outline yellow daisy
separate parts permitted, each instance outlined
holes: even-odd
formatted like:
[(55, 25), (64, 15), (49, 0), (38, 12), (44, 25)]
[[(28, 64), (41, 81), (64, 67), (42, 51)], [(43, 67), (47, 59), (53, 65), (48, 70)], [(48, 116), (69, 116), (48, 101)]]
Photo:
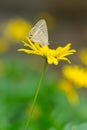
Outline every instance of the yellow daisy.
[(80, 67), (76, 65), (72, 66), (67, 66), (63, 67), (63, 70), (62, 71), (64, 76), (70, 81), (79, 87), (87, 87), (87, 69)]
[(32, 24), (28, 21), (24, 20), (26, 19), (18, 18), (12, 18), (14, 19), (9, 19), (5, 25), (3, 26), (5, 27), (4, 32), (5, 37), (10, 38), (8, 39), (18, 40), (16, 41), (20, 40), (19, 41), (24, 39), (24, 38), (28, 33), (31, 28), (32, 28)]
[(48, 64), (53, 64), (58, 65), (59, 61), (61, 60), (65, 60), (69, 62), (70, 64), (71, 62), (70, 61), (66, 56), (73, 54), (73, 53), (77, 51), (73, 49), (71, 51), (70, 49), (71, 43), (69, 43), (64, 47), (57, 47), (56, 49), (52, 49), (47, 46), (49, 45), (43, 45), (43, 46), (37, 43), (32, 42), (29, 38), (30, 37), (26, 37), (27, 42), (25, 41), (23, 41), (24, 45), (25, 46), (29, 48), (30, 49), (18, 49), (18, 51), (22, 51), (28, 54), (32, 54), (39, 55), (47, 59)]
[(36, 24), (31, 30), (28, 37), (26, 37), (26, 41), (23, 41), (25, 47), (28, 47), (24, 49), (18, 49), (18, 51), (22, 51), (28, 54), (32, 54), (41, 56), (45, 58), (47, 62), (46, 61), (42, 72), (42, 73), (39, 84), (38, 85), (35, 95), (34, 100), (32, 104), (31, 111), (30, 109), (30, 114), (28, 120), (26, 124), (26, 128), (27, 130), (30, 122), (30, 121), (33, 111), (37, 98), (40, 88), (42, 80), (44, 76), (46, 69), (47, 63), (49, 64), (53, 64), (58, 65), (59, 61), (61, 60), (65, 60), (69, 62), (70, 64), (70, 60), (65, 56), (67, 56), (72, 54), (77, 51), (73, 49), (71, 51), (70, 49), (71, 43), (69, 43), (64, 47), (58, 47), (55, 49), (53, 49), (49, 48), (48, 37), (47, 27), (46, 23), (44, 19), (41, 19), (40, 21), (36, 23)]
[(79, 51), (79, 57), (82, 63), (87, 66), (87, 48), (83, 48), (83, 49)]
[(61, 80), (60, 83), (60, 90), (63, 91), (63, 92), (66, 96), (68, 100), (71, 105), (77, 105), (79, 102), (79, 98), (77, 93), (75, 89), (72, 85), (68, 80)]

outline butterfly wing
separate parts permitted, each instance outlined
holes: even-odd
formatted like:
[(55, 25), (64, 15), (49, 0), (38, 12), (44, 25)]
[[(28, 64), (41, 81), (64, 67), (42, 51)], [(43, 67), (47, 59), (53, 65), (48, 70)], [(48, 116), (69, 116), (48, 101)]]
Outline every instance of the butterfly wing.
[(41, 45), (48, 45), (49, 44), (48, 41), (48, 32), (46, 22), (44, 19), (40, 19), (42, 20), (39, 20), (31, 30), (29, 34), (29, 38), (34, 42), (36, 42), (40, 44)]

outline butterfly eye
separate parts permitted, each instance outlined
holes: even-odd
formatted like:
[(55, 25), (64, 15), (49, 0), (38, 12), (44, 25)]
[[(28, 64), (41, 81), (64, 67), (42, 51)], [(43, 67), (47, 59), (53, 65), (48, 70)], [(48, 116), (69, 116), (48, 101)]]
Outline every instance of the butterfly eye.
[(30, 39), (33, 35), (31, 34), (29, 35)]

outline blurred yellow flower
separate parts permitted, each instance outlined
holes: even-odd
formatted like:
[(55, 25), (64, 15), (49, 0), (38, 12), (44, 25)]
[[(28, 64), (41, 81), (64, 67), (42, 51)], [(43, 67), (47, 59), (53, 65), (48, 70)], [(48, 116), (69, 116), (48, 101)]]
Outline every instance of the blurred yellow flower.
[(33, 112), (32, 117), (33, 120), (36, 120), (41, 116), (42, 112), (40, 107), (37, 103), (36, 105)]
[(50, 49), (47, 45), (41, 46), (41, 45), (37, 43), (34, 43), (27, 37), (26, 36), (27, 42), (23, 41), (24, 45), (25, 46), (30, 48), (28, 49), (20, 49), (17, 51), (23, 51), (28, 54), (32, 54), (39, 55), (47, 59), (48, 64), (52, 64), (52, 63), (56, 65), (57, 65), (60, 60), (65, 60), (69, 62), (70, 64), (71, 62), (70, 61), (66, 56), (73, 54), (75, 52), (76, 52), (74, 49), (70, 50), (71, 43), (69, 43), (64, 47), (58, 47), (55, 49)]
[(8, 43), (4, 38), (0, 38), (0, 53), (3, 53), (9, 50), (9, 44)]
[(60, 84), (60, 90), (63, 91), (66, 96), (68, 100), (71, 105), (77, 105), (79, 102), (79, 98), (77, 92), (76, 93), (75, 89), (69, 81), (65, 80), (61, 80), (59, 84)]
[[(36, 104), (33, 112), (32, 117), (33, 120), (37, 120), (41, 115), (42, 114), (41, 107), (37, 104)], [(27, 114), (27, 116), (30, 112), (31, 106), (29, 105), (26, 110)]]
[(21, 40), (27, 35), (28, 35), (29, 30), (33, 27), (32, 26), (31, 23), (21, 18), (14, 18), (16, 19), (12, 19), (8, 20), (9, 21), (5, 24), (5, 28), (4, 31), (5, 29), (4, 33), (7, 38), (15, 40)]
[(80, 67), (76, 65), (72, 66), (67, 66), (63, 67), (63, 70), (62, 71), (64, 76), (69, 80), (76, 85), (78, 86), (76, 87), (87, 87), (87, 69)]
[(79, 55), (80, 59), (83, 64), (87, 66), (87, 48), (80, 50)]
[(0, 78), (4, 76), (5, 74), (5, 65), (3, 61), (1, 59), (0, 62)]

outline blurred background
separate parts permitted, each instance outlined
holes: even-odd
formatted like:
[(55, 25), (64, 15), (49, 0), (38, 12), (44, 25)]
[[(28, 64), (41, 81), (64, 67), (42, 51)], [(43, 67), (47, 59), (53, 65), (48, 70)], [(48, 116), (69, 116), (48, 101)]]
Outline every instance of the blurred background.
[(25, 130), (25, 124), (27, 120), (34, 97), (35, 92), (38, 84), (43, 67), (44, 63), (44, 59), (40, 57), (31, 55), (23, 54), (25, 53), (16, 51), (23, 46), (22, 42), (28, 34), (30, 30), (39, 19), (45, 19), (47, 23), (48, 29), (50, 47), (55, 48), (58, 46), (65, 46), (68, 42), (72, 43), (71, 47), (77, 50), (75, 54), (69, 57), (73, 64), (68, 65), (65, 61), (60, 62), (58, 66), (50, 65), (48, 66), (47, 70), (36, 104), (30, 125), (30, 130), (68, 130), (72, 129), (79, 130), (87, 130), (87, 99), (86, 101), (87, 95), (87, 62), (87, 1), (83, 0), (84, 1), (75, 0), (71, 1), (67, 0), (63, 1), (55, 0), (35, 0), (37, 1), (29, 0), (25, 0), (17, 1), (19, 0), (11, 1), (13, 0), (2, 1), (0, 0), (0, 130)]

